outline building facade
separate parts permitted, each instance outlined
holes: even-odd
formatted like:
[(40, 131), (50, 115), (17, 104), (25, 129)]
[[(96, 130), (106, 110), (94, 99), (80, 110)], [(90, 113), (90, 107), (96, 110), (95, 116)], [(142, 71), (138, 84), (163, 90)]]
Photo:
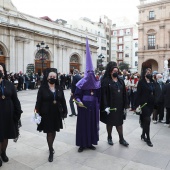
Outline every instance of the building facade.
[(138, 32), (139, 38), (138, 63), (138, 67), (139, 71), (141, 71), (146, 68), (148, 67), (152, 68), (153, 71), (163, 72), (164, 66), (164, 61), (166, 60), (170, 61), (170, 1), (168, 0), (140, 0), (140, 4), (138, 7), (139, 11)]
[[(25, 73), (29, 64), (33, 64), (35, 68), (35, 72), (41, 72), (43, 68), (52, 67), (57, 68), (59, 72), (65, 73), (69, 73), (72, 69), (76, 68), (81, 71), (85, 71), (85, 50), (86, 36), (85, 32), (77, 30), (67, 28), (62, 25), (49, 20), (51, 19), (38, 18), (19, 12), (15, 7), (10, 0), (4, 0), (0, 2), (0, 62), (5, 63), (7, 68), (8, 72), (17, 72), (21, 71)], [(96, 68), (97, 52), (98, 47), (96, 37), (92, 35), (88, 35), (89, 42), (92, 58), (92, 62)], [(48, 50), (43, 49), (39, 50), (37, 48), (37, 44), (43, 41), (49, 46)]]
[(115, 61), (119, 64), (122, 62), (129, 64), (129, 69), (133, 72), (137, 71), (138, 63), (138, 53), (137, 55), (138, 47), (138, 30), (136, 25), (124, 26), (116, 26), (116, 24), (115, 23), (112, 27), (111, 36), (111, 60)]
[(94, 36), (97, 42), (97, 46), (99, 47), (97, 50), (97, 57), (101, 55), (104, 57), (103, 60), (103, 65), (106, 65), (108, 55), (107, 54), (107, 41), (105, 29), (103, 24), (101, 23), (91, 21), (89, 18), (84, 17), (77, 20), (68, 20), (66, 25), (65, 26), (71, 29), (78, 30), (83, 32), (86, 33), (87, 36)]

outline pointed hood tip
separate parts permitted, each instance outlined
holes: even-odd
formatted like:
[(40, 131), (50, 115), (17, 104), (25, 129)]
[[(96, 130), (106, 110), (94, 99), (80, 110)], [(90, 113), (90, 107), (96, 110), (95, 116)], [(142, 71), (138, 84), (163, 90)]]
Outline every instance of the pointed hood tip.
[(90, 49), (88, 41), (88, 38), (86, 38), (86, 72), (90, 71), (94, 71), (93, 68), (93, 66), (92, 62)]

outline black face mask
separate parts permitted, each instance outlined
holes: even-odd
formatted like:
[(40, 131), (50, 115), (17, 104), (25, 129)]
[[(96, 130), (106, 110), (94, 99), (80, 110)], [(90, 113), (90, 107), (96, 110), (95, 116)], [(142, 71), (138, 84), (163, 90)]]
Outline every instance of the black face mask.
[(51, 78), (47, 81), (51, 84), (55, 84), (56, 80), (57, 79)]
[(146, 78), (151, 79), (152, 79), (152, 75), (151, 74), (147, 74), (146, 77)]
[(3, 78), (3, 74), (1, 70), (0, 73), (0, 79)]
[(118, 73), (116, 72), (112, 74), (114, 78), (115, 77), (118, 77)]

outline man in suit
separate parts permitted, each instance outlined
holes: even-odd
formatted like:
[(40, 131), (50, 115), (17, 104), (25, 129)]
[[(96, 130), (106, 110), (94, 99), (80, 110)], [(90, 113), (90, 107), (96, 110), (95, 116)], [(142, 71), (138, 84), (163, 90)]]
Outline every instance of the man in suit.
[(72, 114), (68, 116), (72, 117), (73, 115), (77, 116), (76, 112), (75, 111), (73, 99), (74, 99), (74, 94), (76, 89), (76, 85), (78, 81), (82, 78), (79, 74), (79, 72), (76, 68), (75, 70), (74, 68), (72, 81), (71, 88), (71, 93), (70, 100), (69, 101)]
[(155, 104), (156, 112), (154, 116), (153, 117), (153, 123), (156, 123), (158, 121), (157, 118), (158, 120), (157, 116), (159, 115), (159, 122), (164, 123), (166, 122), (163, 121), (164, 115), (164, 100), (163, 93), (164, 87), (163, 78), (161, 74), (157, 74), (156, 76), (155, 91)]

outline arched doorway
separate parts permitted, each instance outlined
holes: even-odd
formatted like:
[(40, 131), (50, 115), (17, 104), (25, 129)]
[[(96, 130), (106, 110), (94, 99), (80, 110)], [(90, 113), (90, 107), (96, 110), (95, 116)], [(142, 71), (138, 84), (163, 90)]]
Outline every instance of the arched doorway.
[(79, 56), (76, 54), (75, 54), (71, 56), (70, 61), (70, 71), (72, 74), (74, 69), (78, 69), (79, 71), (79, 65), (80, 67), (79, 60)]
[(44, 49), (39, 50), (36, 54), (35, 59), (35, 73), (41, 74), (43, 71), (44, 70), (47, 68), (50, 68), (50, 57), (49, 52)]
[(0, 45), (0, 63), (4, 63), (5, 65), (5, 58), (3, 50), (3, 49)]
[(142, 72), (147, 68), (151, 68), (153, 72), (154, 71), (158, 71), (158, 62), (157, 61), (153, 59), (150, 59), (142, 63)]

